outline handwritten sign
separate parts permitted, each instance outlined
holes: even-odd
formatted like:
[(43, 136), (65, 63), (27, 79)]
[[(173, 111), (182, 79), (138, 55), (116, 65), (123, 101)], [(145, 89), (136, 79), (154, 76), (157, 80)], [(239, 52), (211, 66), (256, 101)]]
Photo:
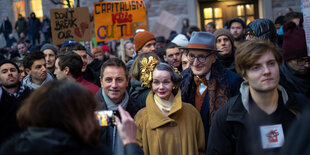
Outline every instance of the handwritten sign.
[(94, 3), (94, 16), (95, 30), (96, 38), (97, 42), (101, 41), (114, 40), (125, 38), (131, 38), (137, 29), (147, 29), (146, 13), (146, 9), (144, 1), (142, 0), (135, 1), (131, 0), (125, 0), (121, 1), (114, 1), (102, 2)]
[(87, 7), (82, 7), (78, 8), (58, 9), (52, 9), (50, 10), (51, 20), (52, 33), (53, 43), (56, 44), (62, 44), (64, 41), (69, 40), (74, 40), (78, 42), (83, 41), (90, 41), (90, 21), (88, 9)]

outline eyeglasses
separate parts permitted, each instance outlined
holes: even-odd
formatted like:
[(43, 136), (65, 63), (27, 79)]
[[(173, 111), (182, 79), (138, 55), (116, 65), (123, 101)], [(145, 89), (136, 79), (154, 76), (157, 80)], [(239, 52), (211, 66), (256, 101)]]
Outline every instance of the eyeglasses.
[(197, 58), (197, 59), (200, 63), (204, 63), (208, 57), (212, 55), (214, 53), (212, 52), (211, 54), (204, 56), (206, 55), (199, 55), (197, 56), (193, 54), (192, 53), (188, 54), (188, 59), (190, 62), (194, 62), (195, 58)]
[(245, 36), (249, 36), (250, 39), (251, 37), (251, 39), (255, 37), (255, 35), (253, 31), (250, 31), (246, 32)]
[(310, 57), (304, 57), (306, 58), (301, 58), (296, 60), (297, 64), (301, 66), (304, 66), (307, 62), (309, 65), (310, 59)]

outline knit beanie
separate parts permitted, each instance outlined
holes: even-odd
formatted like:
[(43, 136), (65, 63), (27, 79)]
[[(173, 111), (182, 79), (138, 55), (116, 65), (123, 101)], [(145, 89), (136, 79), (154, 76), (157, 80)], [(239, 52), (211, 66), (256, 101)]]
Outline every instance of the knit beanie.
[(216, 39), (221, 36), (223, 35), (228, 37), (230, 40), (232, 45), (234, 41), (234, 38), (232, 34), (231, 34), (229, 30), (222, 28), (217, 30), (214, 32), (214, 34)]
[(245, 24), (244, 20), (241, 20), (243, 19), (236, 17), (238, 18), (234, 18), (228, 21), (227, 26), (228, 29), (230, 29), (230, 28), (232, 24), (232, 23), (237, 22), (241, 24), (243, 28), (246, 28), (246, 22)]
[(176, 44), (177, 46), (187, 48), (189, 40), (188, 42), (188, 40), (185, 35), (181, 34), (178, 34), (171, 42)]
[(307, 55), (307, 47), (306, 43), (305, 32), (303, 28), (299, 26), (298, 26), (293, 22), (287, 22), (283, 27), (284, 34), (283, 39), (283, 43), (282, 47), (283, 53), (283, 58), (285, 61), (293, 59), (297, 59), (302, 57), (306, 57)]
[(137, 52), (149, 41), (152, 40), (156, 40), (155, 36), (151, 33), (147, 31), (142, 31), (144, 32), (139, 32), (135, 35), (134, 39), (135, 49)]
[(251, 22), (247, 25), (247, 31), (245, 32), (253, 32), (255, 36), (261, 40), (268, 40), (274, 43), (277, 43), (277, 33), (276, 28), (272, 21), (269, 19), (257, 19)]
[(51, 49), (54, 53), (56, 55), (57, 55), (57, 51), (56, 47), (52, 44), (47, 43), (43, 45), (40, 50), (42, 52), (47, 49)]

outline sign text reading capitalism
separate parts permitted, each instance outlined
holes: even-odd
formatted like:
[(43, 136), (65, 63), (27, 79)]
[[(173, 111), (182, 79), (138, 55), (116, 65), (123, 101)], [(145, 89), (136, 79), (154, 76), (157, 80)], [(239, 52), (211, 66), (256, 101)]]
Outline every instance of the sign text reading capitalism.
[(145, 4), (143, 0), (136, 1), (130, 0), (125, 0), (123, 1), (114, 1), (94, 3), (94, 16), (95, 26), (96, 40), (98, 41), (117, 40), (115, 39), (128, 38), (133, 37), (133, 35), (137, 29), (147, 29)]

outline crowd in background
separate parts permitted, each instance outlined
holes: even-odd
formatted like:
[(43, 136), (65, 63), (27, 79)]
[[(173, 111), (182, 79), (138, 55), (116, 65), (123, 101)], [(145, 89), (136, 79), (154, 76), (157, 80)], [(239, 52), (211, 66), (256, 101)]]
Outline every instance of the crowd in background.
[[(233, 18), (226, 22), (225, 27), (217, 30), (214, 22), (207, 23), (203, 29), (189, 25), (189, 19), (184, 19), (181, 33), (172, 30), (169, 37), (157, 36), (146, 30), (138, 30), (131, 39), (126, 39), (123, 45), (125, 58), (121, 58), (121, 45), (119, 41), (99, 42), (97, 47), (90, 41), (80, 43), (70, 39), (59, 45), (54, 45), (51, 38), (51, 22), (45, 15), (42, 22), (32, 12), (27, 20), (20, 14), (14, 26), (6, 16), (1, 24), (0, 30), (7, 44), (0, 50), (0, 122), (0, 154), (122, 154), (271, 154), (308, 154), (308, 128), (307, 121), (310, 115), (307, 109), (310, 103), (310, 69), (302, 13), (291, 11), (285, 15), (278, 16), (274, 22), (269, 19), (257, 19), (247, 24), (240, 18)], [(96, 112), (105, 110), (119, 111), (121, 115), (116, 117), (112, 125), (102, 126), (97, 119)], [(13, 28), (17, 31), (18, 37), (14, 39)], [(39, 40), (42, 32), (45, 40)]]

